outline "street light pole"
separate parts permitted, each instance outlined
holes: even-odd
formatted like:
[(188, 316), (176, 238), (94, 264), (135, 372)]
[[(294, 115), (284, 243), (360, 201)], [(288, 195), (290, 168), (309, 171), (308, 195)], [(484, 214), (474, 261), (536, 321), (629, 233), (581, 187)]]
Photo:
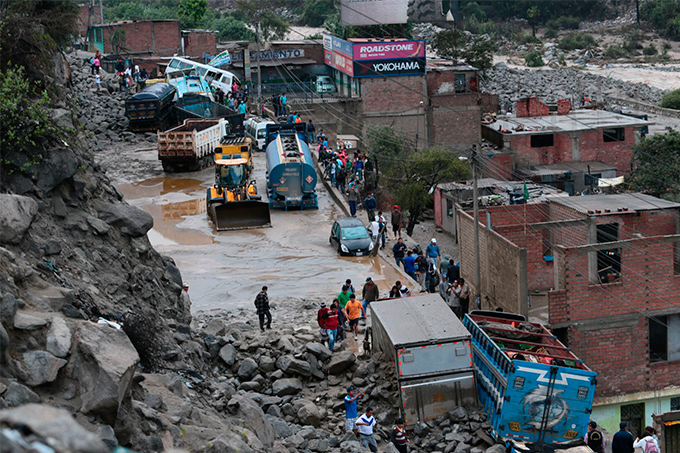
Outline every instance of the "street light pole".
[(260, 21), (258, 20), (256, 27), (256, 59), (257, 73), (258, 71), (257, 78), (258, 83), (257, 96), (258, 103), (257, 106), (257, 110), (259, 111), (261, 107), (262, 103), (261, 71), (260, 58), (260, 45), (259, 40), (261, 35), (260, 30)]
[(480, 257), (479, 224), (479, 205), (478, 182), (478, 150), (477, 145), (474, 144), (472, 152), (473, 187), (473, 200), (474, 222), (475, 261), (475, 266), (476, 272), (475, 279), (475, 300), (477, 309), (481, 309), (481, 280)]
[(415, 137), (415, 147), (416, 151), (418, 149), (419, 135), (419, 128), (420, 108), (423, 106), (424, 102), (420, 101), (418, 106), (417, 109), (417, 115), (416, 113), (417, 121), (417, 125)]

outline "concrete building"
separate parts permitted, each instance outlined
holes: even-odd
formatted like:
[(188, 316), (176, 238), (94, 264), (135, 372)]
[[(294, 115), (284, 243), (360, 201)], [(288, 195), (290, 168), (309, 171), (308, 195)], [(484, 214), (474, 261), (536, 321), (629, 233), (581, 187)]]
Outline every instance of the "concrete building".
[[(670, 412), (680, 399), (680, 205), (638, 193), (629, 194), (552, 198), (547, 202), (532, 205), (488, 207), (479, 217), (488, 221), (488, 226), (480, 225), (480, 234), (483, 308), (497, 308), (529, 314), (529, 298), (540, 293), (547, 299), (548, 321), (556, 335), (593, 369), (600, 374), (592, 418), (612, 433), (620, 420), (627, 420), (635, 435), (652, 422), (652, 415)], [(474, 246), (474, 223), (469, 212), (458, 211), (458, 228), (461, 247), (461, 274), (472, 283), (475, 275)]]
[(643, 129), (651, 124), (647, 121), (624, 115), (601, 110), (580, 110), (568, 111), (563, 114), (548, 114), (547, 107), (541, 108), (528, 108), (527, 114), (538, 114), (539, 116), (514, 117), (500, 116), (492, 123), (483, 125), (482, 134), (485, 140), (493, 144), (497, 149), (490, 158), (496, 171), (509, 175), (523, 173), (522, 167), (530, 167), (560, 164), (567, 166), (572, 163), (583, 162), (588, 164), (601, 163), (616, 168), (617, 176), (630, 174), (633, 152), (632, 147), (640, 141)]

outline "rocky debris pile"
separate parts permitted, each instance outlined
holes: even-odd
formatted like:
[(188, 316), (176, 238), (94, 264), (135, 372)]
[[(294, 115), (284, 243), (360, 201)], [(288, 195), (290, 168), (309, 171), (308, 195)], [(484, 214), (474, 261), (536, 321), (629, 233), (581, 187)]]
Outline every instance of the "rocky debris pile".
[(502, 108), (524, 97), (531, 96), (538, 96), (546, 102), (555, 102), (559, 99), (569, 99), (576, 103), (584, 95), (596, 101), (603, 100), (604, 95), (627, 99), (633, 99), (652, 104), (658, 104), (665, 92), (661, 90), (642, 83), (633, 83), (604, 77), (573, 69), (547, 70), (526, 70), (510, 68), (505, 63), (498, 63), (482, 78), (482, 91), (498, 94), (500, 98)]

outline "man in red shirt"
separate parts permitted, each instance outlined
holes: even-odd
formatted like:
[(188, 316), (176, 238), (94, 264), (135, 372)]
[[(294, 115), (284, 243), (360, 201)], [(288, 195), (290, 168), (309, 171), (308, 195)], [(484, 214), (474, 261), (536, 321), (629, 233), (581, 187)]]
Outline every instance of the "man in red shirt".
[(317, 322), (320, 328), (321, 343), (326, 344), (329, 339), (326, 329), (325, 324), (326, 322), (323, 316), (328, 310), (325, 303), (322, 302), (320, 308), (317, 313)]
[(335, 342), (338, 326), (339, 328), (338, 315), (338, 304), (337, 300), (334, 300), (331, 305), (330, 309), (325, 312), (322, 316), (325, 326), (328, 337), (328, 347), (332, 352), (334, 349)]

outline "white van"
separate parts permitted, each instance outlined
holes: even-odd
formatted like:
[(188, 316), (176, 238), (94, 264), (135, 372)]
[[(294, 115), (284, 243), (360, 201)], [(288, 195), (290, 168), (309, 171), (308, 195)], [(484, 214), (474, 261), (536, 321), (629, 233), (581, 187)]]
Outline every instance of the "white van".
[(252, 139), (256, 147), (262, 151), (264, 151), (264, 148), (266, 136), (266, 126), (269, 124), (277, 124), (273, 121), (260, 118), (251, 118), (246, 121), (244, 126), (245, 130), (246, 136)]
[(166, 74), (187, 69), (194, 69), (197, 75), (205, 79), (209, 85), (217, 89), (221, 89), (225, 94), (231, 91), (234, 80), (238, 81), (238, 78), (231, 72), (187, 59), (180, 57), (173, 57), (166, 68)]

